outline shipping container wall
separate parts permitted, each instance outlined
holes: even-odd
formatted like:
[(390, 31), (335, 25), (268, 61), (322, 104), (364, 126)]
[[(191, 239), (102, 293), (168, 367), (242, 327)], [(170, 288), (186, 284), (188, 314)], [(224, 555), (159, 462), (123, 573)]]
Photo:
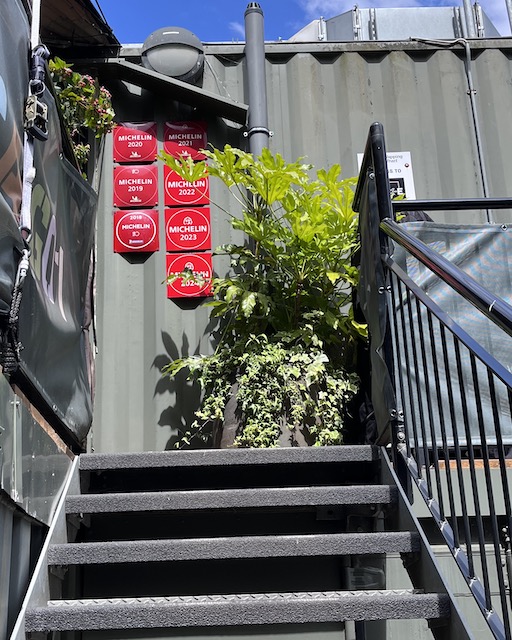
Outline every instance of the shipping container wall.
[[(512, 187), (508, 178), (512, 171), (512, 63), (512, 44), (506, 39), (471, 42), (470, 55), (462, 43), (442, 46), (424, 43), (380, 43), (267, 44), (266, 66), (270, 129), (274, 132), (268, 146), (291, 161), (301, 156), (319, 168), (341, 163), (345, 177), (358, 174), (357, 154), (363, 152), (370, 124), (375, 121), (384, 123), (388, 152), (410, 152), (416, 199), (493, 196), (512, 196)], [(101, 167), (97, 257), (97, 328), (98, 340), (96, 405), (90, 447), (99, 452), (161, 450), (174, 446), (177, 430), (189, 424), (200, 393), (182, 378), (172, 382), (161, 377), (160, 370), (171, 358), (211, 350), (214, 337), (208, 309), (200, 299), (177, 302), (166, 298), (163, 209), (160, 205), (160, 250), (150, 255), (130, 257), (113, 253), (112, 138), (106, 140)], [(164, 121), (198, 119), (207, 121), (209, 142), (220, 148), (227, 142), (237, 147), (247, 143), (238, 125), (162, 99), (121, 83), (114, 95), (119, 120), (130, 122), (157, 121), (160, 149)], [(207, 45), (204, 89), (241, 102), (248, 102), (243, 45)], [(231, 207), (229, 196), (219, 184), (211, 184), (212, 247), (234, 239), (225, 210)], [(511, 222), (511, 211), (483, 212), (434, 213), (436, 220), (458, 223), (483, 222)], [(223, 273), (230, 267), (223, 257), (214, 257), (214, 272)], [(157, 163), (160, 179), (160, 203), (163, 199), (161, 163)]]

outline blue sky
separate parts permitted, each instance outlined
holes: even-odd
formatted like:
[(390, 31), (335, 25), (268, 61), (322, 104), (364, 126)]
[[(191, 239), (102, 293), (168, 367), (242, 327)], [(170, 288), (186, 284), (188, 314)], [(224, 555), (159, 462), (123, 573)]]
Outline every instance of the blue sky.
[[(177, 1), (160, 0), (94, 0), (102, 11), (117, 37), (123, 43), (139, 43), (144, 41), (151, 32), (162, 27), (177, 26), (189, 29), (203, 42), (223, 41), (228, 42), (244, 40), (244, 13), (249, 0), (183, 0)], [(265, 16), (265, 39), (270, 40), (287, 39), (311, 21), (321, 16), (328, 18), (351, 10), (356, 2), (352, 0), (259, 0)], [(462, 6), (462, 0), (379, 0), (369, 1), (363, 0), (356, 3), (361, 7), (440, 6)], [(506, 0), (481, 0), (480, 4), (501, 34), (509, 36), (510, 30), (506, 7)]]

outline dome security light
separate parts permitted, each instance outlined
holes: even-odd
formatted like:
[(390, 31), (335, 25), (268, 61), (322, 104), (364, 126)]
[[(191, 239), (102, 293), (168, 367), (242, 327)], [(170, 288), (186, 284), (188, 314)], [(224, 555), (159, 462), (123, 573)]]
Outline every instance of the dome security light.
[(182, 81), (194, 84), (202, 74), (204, 65), (204, 51), (201, 41), (189, 30), (178, 27), (165, 27), (153, 32), (143, 43), (141, 55), (144, 67)]

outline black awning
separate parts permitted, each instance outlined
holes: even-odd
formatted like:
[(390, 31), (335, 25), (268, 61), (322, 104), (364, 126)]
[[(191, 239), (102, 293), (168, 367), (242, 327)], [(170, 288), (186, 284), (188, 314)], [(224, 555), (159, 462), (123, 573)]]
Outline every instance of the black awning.
[(141, 66), (119, 58), (110, 58), (102, 61), (94, 60), (94, 65), (100, 73), (101, 77), (126, 81), (158, 94), (168, 95), (170, 99), (207, 110), (214, 115), (242, 124), (246, 124), (248, 109), (248, 105), (215, 94), (200, 88), (145, 68)]
[(87, 47), (112, 47), (120, 44), (99, 8), (96, 8), (91, 0), (41, 0), (41, 40), (51, 48), (68, 49)]

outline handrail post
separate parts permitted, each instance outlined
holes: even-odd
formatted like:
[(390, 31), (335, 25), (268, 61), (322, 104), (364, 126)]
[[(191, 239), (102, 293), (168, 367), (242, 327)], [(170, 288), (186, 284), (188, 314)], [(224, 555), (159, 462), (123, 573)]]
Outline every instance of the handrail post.
[[(369, 251), (373, 258), (375, 270), (382, 275), (379, 295), (384, 296), (385, 304), (379, 306), (379, 314), (383, 315), (382, 321), (384, 329), (383, 342), (378, 348), (387, 368), (392, 388), (396, 388), (393, 363), (394, 358), (391, 328), (392, 319), (390, 311), (390, 276), (384, 258), (388, 257), (390, 250), (390, 241), (387, 235), (380, 227), (381, 221), (387, 219), (395, 220), (391, 199), (383, 125), (377, 122), (371, 125), (366, 145), (353, 205), (354, 210), (368, 217), (368, 227), (378, 232), (378, 250)], [(392, 447), (392, 458), (396, 473), (407, 496), (412, 500), (412, 483), (406, 465), (406, 454), (400, 453), (407, 443), (401, 407), (397, 407), (394, 398), (392, 407), (388, 406), (389, 413), (388, 422)], [(364, 195), (367, 188), (370, 195), (364, 212), (362, 212)]]
[[(377, 199), (377, 213), (379, 217), (379, 231), (381, 255), (381, 259), (388, 256), (390, 252), (390, 240), (380, 227), (380, 222), (385, 219), (395, 219), (392, 203), (387, 162), (387, 155), (383, 127), (381, 123), (374, 123), (370, 129), (369, 138)], [(408, 498), (412, 503), (412, 482), (406, 464), (406, 438), (405, 425), (401, 408), (397, 406), (391, 412), (391, 431), (392, 459), (397, 476)], [(394, 376), (393, 357), (393, 343), (391, 329), (389, 270), (383, 260), (385, 280), (387, 284), (385, 294), (387, 298), (386, 303), (387, 320), (383, 348), (385, 361), (395, 389), (396, 383)]]

